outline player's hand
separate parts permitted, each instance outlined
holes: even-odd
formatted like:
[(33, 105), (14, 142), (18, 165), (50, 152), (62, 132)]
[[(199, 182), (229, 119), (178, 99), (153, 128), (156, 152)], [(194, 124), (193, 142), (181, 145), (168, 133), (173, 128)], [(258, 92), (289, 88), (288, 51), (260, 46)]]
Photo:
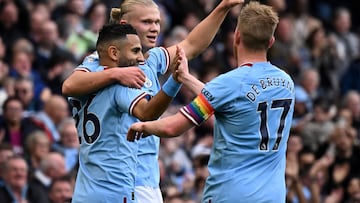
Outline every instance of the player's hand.
[(146, 77), (142, 70), (140, 68), (136, 67), (122, 67), (120, 68), (112, 68), (105, 70), (108, 71), (112, 71), (112, 76), (116, 81), (122, 85), (129, 87), (134, 88), (140, 89), (143, 85), (146, 79)]
[(243, 4), (245, 0), (222, 0), (221, 4), (223, 4), (224, 8), (229, 9), (230, 9), (238, 5)]
[(173, 75), (175, 79), (176, 80), (181, 83), (184, 82), (185, 79), (189, 73), (188, 61), (187, 60), (184, 49), (178, 46), (177, 47), (176, 56), (174, 62), (176, 64)]
[(143, 122), (138, 122), (133, 124), (132, 124), (128, 131), (127, 136), (127, 140), (131, 142), (135, 142), (133, 141), (138, 140), (141, 138), (147, 137), (148, 135), (148, 133), (144, 132)]
[(174, 68), (171, 69), (173, 70), (172, 75), (175, 80), (179, 83), (181, 83), (178, 78), (178, 74), (175, 72), (181, 67), (179, 67), (181, 64), (180, 48), (179, 46), (178, 46), (176, 46), (176, 52), (175, 56), (173, 60), (173, 63), (170, 65)]

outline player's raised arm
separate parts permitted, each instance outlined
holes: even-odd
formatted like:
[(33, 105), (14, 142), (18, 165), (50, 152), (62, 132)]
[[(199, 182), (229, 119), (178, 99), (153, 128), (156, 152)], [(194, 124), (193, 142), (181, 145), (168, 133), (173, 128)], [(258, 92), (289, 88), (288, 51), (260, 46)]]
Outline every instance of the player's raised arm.
[(174, 70), (174, 74), (177, 80), (178, 81), (182, 83), (182, 84), (196, 95), (200, 94), (201, 91), (205, 85), (205, 84), (200, 81), (195, 77), (191, 74), (189, 73), (188, 69), (188, 65), (184, 49), (178, 46), (176, 47), (178, 47), (176, 56), (174, 60), (174, 62), (176, 69)]
[(117, 82), (125, 86), (136, 88), (141, 88), (145, 80), (145, 74), (137, 67), (129, 67), (127, 68), (119, 68), (109, 69), (105, 71), (94, 72), (74, 71), (64, 82), (62, 86), (62, 91), (63, 95), (70, 96), (79, 96), (89, 94), (95, 92), (100, 89), (106, 86)]
[(161, 116), (161, 115), (167, 108), (172, 100), (176, 95), (180, 89), (182, 84), (177, 79), (177, 71), (181, 68), (181, 75), (185, 75), (189, 74), (188, 66), (184, 51), (177, 46), (177, 59), (179, 60), (173, 62), (172, 66), (174, 66), (173, 70), (173, 74), (169, 76), (169, 77), (162, 87), (160, 91), (152, 98), (149, 101), (145, 98), (139, 101), (134, 108), (132, 114), (139, 119), (143, 121), (152, 120), (156, 119)]
[[(230, 9), (245, 2), (242, 0), (222, 0), (218, 6), (203, 20), (193, 29), (185, 39), (177, 45), (181, 47), (185, 50), (186, 56), (189, 60), (194, 58), (208, 47), (212, 41)], [(170, 62), (174, 59), (176, 55), (176, 47), (175, 45), (168, 48), (170, 56)]]

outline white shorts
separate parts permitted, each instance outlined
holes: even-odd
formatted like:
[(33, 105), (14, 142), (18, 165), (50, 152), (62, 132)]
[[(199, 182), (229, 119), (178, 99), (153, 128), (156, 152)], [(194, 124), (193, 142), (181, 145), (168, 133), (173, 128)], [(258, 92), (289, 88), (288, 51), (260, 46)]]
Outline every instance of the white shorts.
[(155, 188), (146, 186), (136, 186), (135, 189), (135, 195), (138, 203), (163, 203), (163, 200), (160, 188), (159, 187)]

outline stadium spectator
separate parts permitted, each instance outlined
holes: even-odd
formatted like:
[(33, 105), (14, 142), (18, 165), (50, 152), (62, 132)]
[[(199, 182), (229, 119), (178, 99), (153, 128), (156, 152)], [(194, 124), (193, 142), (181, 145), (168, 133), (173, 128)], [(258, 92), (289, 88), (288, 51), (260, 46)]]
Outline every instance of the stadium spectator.
[(54, 179), (51, 184), (50, 187), (48, 194), (50, 202), (51, 203), (70, 203), (73, 192), (73, 188), (70, 177), (66, 176), (62, 176), (64, 177), (56, 178)]
[(322, 153), (318, 151), (323, 145), (328, 144), (331, 133), (334, 131), (334, 124), (332, 121), (333, 117), (331, 113), (331, 107), (329, 102), (322, 98), (319, 98), (314, 101), (314, 104), (312, 118), (304, 125), (302, 131), (298, 133), (301, 135), (303, 141), (304, 147), (310, 148), (313, 152), (318, 153)]
[(71, 52), (70, 51), (65, 49), (64, 46), (64, 39), (60, 38), (59, 28), (58, 24), (54, 21), (50, 20), (48, 20), (42, 24), (41, 29), (41, 33), (39, 41), (36, 48), (36, 62), (35, 60), (36, 67), (34, 67), (41, 75), (43, 78), (43, 80), (47, 80), (44, 78), (47, 78), (49, 70), (50, 61), (56, 52), (57, 53), (66, 52), (63, 54), (71, 54)]
[(38, 130), (33, 132), (27, 137), (26, 144), (26, 152), (24, 155), (27, 161), (29, 168), (29, 173), (32, 174), (37, 170), (40, 168), (40, 164), (44, 157), (50, 152), (51, 146), (50, 139), (44, 131), (42, 131)]
[(354, 135), (350, 134), (353, 133), (341, 125), (337, 125), (334, 131), (331, 136), (334, 146), (333, 154), (334, 160), (327, 168), (327, 173), (329, 176), (325, 183), (324, 190), (324, 194), (328, 197), (326, 198), (331, 198), (331, 196), (336, 194), (337, 198), (339, 198), (339, 202), (345, 202), (349, 199), (349, 195), (346, 190), (348, 184), (352, 177), (356, 177), (360, 175), (360, 148), (354, 144)]
[(65, 163), (67, 171), (75, 170), (74, 169), (78, 163), (79, 153), (79, 149), (80, 145), (79, 140), (79, 136), (76, 128), (74, 119), (70, 117), (63, 119), (63, 121), (58, 125), (58, 131), (60, 136), (60, 140), (58, 142), (54, 143), (52, 147), (54, 150), (64, 154), (65, 159)]
[(310, 53), (308, 57), (310, 57), (310, 68), (314, 68), (318, 72), (319, 76), (319, 88), (318, 93), (323, 96), (327, 98), (336, 98), (340, 93), (338, 77), (336, 67), (336, 53), (335, 46), (329, 38), (326, 32), (323, 27), (318, 27), (313, 30), (309, 35), (305, 42), (306, 43), (306, 47)]
[(69, 106), (66, 100), (63, 96), (57, 95), (51, 95), (49, 99), (45, 102), (43, 110), (37, 112), (37, 114), (33, 115), (34, 117), (44, 123), (47, 129), (50, 131), (51, 135), (51, 142), (57, 142), (60, 140), (60, 136), (57, 128), (60, 123), (66, 118), (69, 116)]
[(334, 16), (332, 24), (333, 26), (333, 30), (330, 34), (330, 38), (335, 47), (336, 55), (337, 62), (336, 67), (338, 77), (338, 81), (342, 77), (346, 70), (349, 66), (350, 62), (359, 56), (360, 47), (359, 49), (360, 43), (359, 38), (356, 34), (351, 31), (352, 23), (351, 18), (351, 14), (350, 10), (344, 7), (338, 7), (334, 12)]
[(357, 133), (357, 138), (360, 139), (360, 93), (357, 91), (353, 90), (348, 92), (347, 93), (343, 98), (343, 106), (347, 108), (351, 111), (352, 119), (351, 123), (354, 128), (356, 129)]
[(295, 81), (297, 81), (299, 76), (300, 69), (299, 62), (299, 57), (294, 49), (294, 41), (292, 33), (293, 25), (290, 17), (286, 15), (280, 17), (278, 26), (275, 32), (275, 36), (277, 40), (276, 40), (274, 44), (269, 50), (269, 58), (273, 63), (293, 76)]
[[(46, 21), (50, 19), (49, 12), (46, 8), (44, 11), (47, 13), (41, 12), (38, 12), (40, 11), (34, 8), (31, 13), (30, 16), (30, 27), (29, 38), (35, 46), (37, 46), (41, 38), (42, 32), (42, 26)], [(44, 10), (42, 9), (41, 9), (41, 11)]]
[(20, 52), (15, 52), (12, 59), (12, 63), (10, 65), (10, 70), (9, 74), (10, 76), (16, 78), (14, 79), (21, 78), (27, 78), (33, 81), (33, 90), (34, 98), (37, 103), (41, 104), (46, 100), (48, 99), (51, 94), (50, 90), (45, 84), (43, 81), (39, 72), (33, 68), (32, 64), (31, 57), (28, 53), (23, 51), (18, 51)]
[(34, 81), (29, 78), (17, 78), (14, 85), (15, 89), (15, 96), (19, 98), (22, 102), (24, 105), (25, 111), (23, 116), (26, 117), (36, 113), (36, 112), (41, 110), (43, 107), (43, 102), (37, 98), (35, 98)]
[(28, 181), (28, 167), (26, 162), (23, 158), (18, 156), (14, 156), (9, 158), (6, 162), (4, 170), (4, 185), (0, 186), (0, 201), (5, 203), (9, 202), (28, 203), (48, 203), (47, 195), (43, 195), (40, 191), (42, 190), (38, 186), (30, 184)]
[(65, 160), (63, 155), (57, 152), (50, 152), (44, 156), (40, 163), (40, 165), (38, 169), (34, 171), (30, 174), (29, 181), (30, 184), (35, 185), (39, 188), (39, 192), (41, 196), (48, 198), (48, 194), (50, 187), (51, 184), (54, 179), (67, 175), (67, 172), (65, 166)]
[(43, 124), (35, 119), (29, 117), (25, 118), (23, 117), (24, 109), (21, 100), (15, 97), (10, 97), (3, 103), (3, 115), (0, 116), (0, 127), (4, 132), (3, 142), (7, 142), (11, 144), (14, 148), (14, 152), (17, 154), (23, 155), (25, 146), (26, 139), (29, 135), (31, 133), (37, 130), (45, 130)]
[(2, 1), (0, 5), (0, 35), (3, 41), (8, 48), (6, 49), (7, 53), (4, 59), (9, 64), (11, 60), (10, 55), (11, 51), (11, 47), (17, 39), (25, 37), (28, 35), (29, 27), (30, 27), (28, 19), (29, 12), (26, 7), (24, 1), (14, 0), (8, 1)]
[(0, 141), (0, 186), (4, 184), (4, 177), (3, 179), (5, 167), (6, 162), (10, 157), (14, 156), (14, 154), (13, 147), (8, 143), (1, 143)]
[(290, 7), (292, 16), (293, 26), (292, 33), (294, 42), (295, 50), (297, 50), (305, 44), (305, 41), (313, 30), (322, 26), (322, 22), (318, 19), (313, 16), (309, 11), (309, 0), (295, 0), (291, 5)]

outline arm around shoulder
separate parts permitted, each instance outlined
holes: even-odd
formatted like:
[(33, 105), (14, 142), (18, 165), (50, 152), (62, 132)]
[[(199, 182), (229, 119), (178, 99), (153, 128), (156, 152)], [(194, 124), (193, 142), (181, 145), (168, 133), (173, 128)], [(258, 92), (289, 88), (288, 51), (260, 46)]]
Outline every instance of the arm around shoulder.
[(106, 71), (94, 72), (74, 71), (64, 82), (62, 86), (62, 91), (63, 95), (70, 96), (80, 96), (89, 94), (95, 92), (100, 89), (104, 87), (113, 83), (114, 82), (111, 78), (111, 74), (110, 73)]
[(103, 71), (96, 72), (74, 71), (64, 82), (62, 86), (62, 91), (63, 95), (70, 96), (80, 96), (92, 93), (113, 83), (118, 82), (125, 86), (137, 88), (141, 88), (145, 80), (145, 75), (142, 70), (137, 67), (128, 67), (126, 68), (110, 68)]

